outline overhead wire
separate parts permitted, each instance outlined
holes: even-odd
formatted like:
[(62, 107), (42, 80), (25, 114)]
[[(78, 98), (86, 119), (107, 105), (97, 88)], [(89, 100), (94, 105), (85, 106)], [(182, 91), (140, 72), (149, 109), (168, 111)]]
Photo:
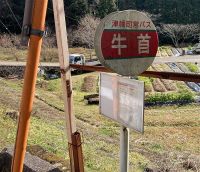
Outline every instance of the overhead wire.
[(17, 18), (9, 4), (7, 0), (5, 0), (6, 3), (9, 9), (12, 14), (20, 29), (21, 31), (22, 29), (21, 24), (19, 22)]
[(0, 18), (0, 22), (8, 32), (11, 36), (12, 34), (5, 24), (3, 23), (1, 19)]

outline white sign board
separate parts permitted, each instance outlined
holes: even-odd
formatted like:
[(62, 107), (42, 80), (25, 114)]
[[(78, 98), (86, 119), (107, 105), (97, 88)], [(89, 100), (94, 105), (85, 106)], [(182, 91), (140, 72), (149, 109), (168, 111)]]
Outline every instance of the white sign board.
[(102, 73), (100, 75), (100, 113), (118, 122), (124, 126), (135, 130), (139, 132), (143, 132), (144, 130), (144, 82), (139, 81), (132, 79), (126, 78), (119, 76), (110, 74)]

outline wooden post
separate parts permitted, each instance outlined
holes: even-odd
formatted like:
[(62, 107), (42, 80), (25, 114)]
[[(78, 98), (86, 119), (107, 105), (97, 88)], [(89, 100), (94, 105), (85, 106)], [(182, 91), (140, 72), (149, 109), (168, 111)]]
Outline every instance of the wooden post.
[(72, 146), (71, 144), (72, 148), (74, 157), (75, 171), (78, 172), (84, 172), (84, 165), (83, 160), (82, 147), (81, 136), (79, 132), (75, 132), (72, 136)]
[(35, 0), (34, 3), (33, 13), (32, 24), (32, 30), (33, 32), (31, 33), (29, 46), (28, 57), (26, 66), (22, 96), (20, 107), (20, 114), (19, 118), (17, 134), (16, 138), (14, 155), (12, 165), (12, 172), (22, 172), (27, 143), (28, 134), (30, 122), (30, 117), (32, 109), (33, 102), (35, 91), (35, 87), (37, 75), (39, 61), (41, 49), (42, 41), (42, 37), (41, 35), (37, 35), (38, 32), (43, 31), (44, 31), (45, 27), (45, 21), (47, 8), (48, 0)]
[[(58, 48), (59, 60), (61, 71), (61, 78), (63, 87), (64, 103), (66, 122), (68, 140), (69, 146), (69, 150), (71, 169), (72, 172), (80, 172), (84, 171), (83, 160), (78, 159), (78, 162), (77, 160), (77, 156), (76, 151), (73, 150), (73, 146), (77, 147), (78, 141), (71, 141), (75, 138), (75, 139), (79, 139), (79, 137), (73, 137), (77, 134), (76, 133), (75, 117), (73, 113), (73, 106), (72, 91), (71, 74), (69, 62), (69, 57), (68, 42), (67, 35), (65, 18), (64, 5), (63, 0), (53, 0), (53, 7), (55, 23), (56, 31), (56, 35)], [(78, 156), (82, 158), (82, 150), (81, 148), (78, 152), (81, 156)], [(79, 168), (76, 167), (80, 165), (81, 167)]]

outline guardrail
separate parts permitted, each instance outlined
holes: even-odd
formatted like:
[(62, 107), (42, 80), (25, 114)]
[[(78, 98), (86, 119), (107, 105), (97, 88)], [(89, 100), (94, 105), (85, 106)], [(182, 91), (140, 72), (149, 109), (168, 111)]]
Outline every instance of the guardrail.
[[(189, 74), (183, 73), (168, 72), (152, 71), (146, 71), (139, 75), (141, 76), (157, 78), (162, 79), (166, 79), (180, 81), (184, 81), (200, 83), (200, 75), (196, 74), (187, 73)], [(90, 66), (82, 65), (70, 64), (70, 67), (75, 68), (81, 70), (89, 71), (104, 72), (115, 73), (109, 69), (102, 66)]]

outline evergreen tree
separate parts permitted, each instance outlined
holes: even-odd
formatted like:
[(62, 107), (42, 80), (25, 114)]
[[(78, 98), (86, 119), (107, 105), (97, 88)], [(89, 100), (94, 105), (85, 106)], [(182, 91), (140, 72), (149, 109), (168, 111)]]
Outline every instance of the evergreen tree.
[(81, 18), (83, 18), (88, 12), (88, 4), (86, 0), (66, 0), (65, 3), (65, 11), (67, 19), (67, 24), (70, 25), (77, 25)]
[(97, 16), (101, 18), (103, 18), (108, 14), (117, 10), (116, 3), (116, 1), (114, 0), (100, 0), (98, 5), (97, 8)]
[[(187, 24), (190, 23), (200, 23), (200, 0), (183, 0), (185, 1), (179, 0), (64, 0), (65, 6), (65, 10), (67, 22), (67, 26), (77, 25), (81, 18), (90, 12), (98, 17), (103, 18), (108, 14), (119, 9), (119, 10), (134, 9), (141, 11), (145, 11), (159, 17), (158, 24), (167, 23)], [(8, 33), (7, 27), (12, 33), (21, 33), (20, 25), (22, 25), (23, 18), (24, 12), (24, 8), (25, 0), (1, 0), (0, 13), (0, 32), (4, 32)], [(48, 7), (46, 25), (52, 29), (50, 30), (54, 30), (54, 22), (52, 2), (50, 0)]]
[(135, 1), (133, 0), (118, 0), (118, 6), (119, 10), (135, 9)]
[(144, 10), (145, 8), (144, 3), (145, 5), (145, 0), (133, 0), (135, 1), (136, 9), (139, 10)]

